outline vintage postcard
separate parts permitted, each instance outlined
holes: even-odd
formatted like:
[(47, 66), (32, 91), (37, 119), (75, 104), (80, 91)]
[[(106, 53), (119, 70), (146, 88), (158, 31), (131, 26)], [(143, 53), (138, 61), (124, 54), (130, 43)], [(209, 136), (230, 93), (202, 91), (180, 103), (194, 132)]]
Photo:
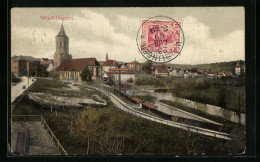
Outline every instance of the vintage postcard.
[(11, 96), (9, 154), (11, 156), (46, 155), (159, 155), (186, 156), (245, 156), (247, 151), (246, 144), (246, 112), (245, 75), (246, 71), (245, 62), (245, 12), (244, 7), (131, 7), (119, 8), (115, 7), (102, 8), (11, 8)]

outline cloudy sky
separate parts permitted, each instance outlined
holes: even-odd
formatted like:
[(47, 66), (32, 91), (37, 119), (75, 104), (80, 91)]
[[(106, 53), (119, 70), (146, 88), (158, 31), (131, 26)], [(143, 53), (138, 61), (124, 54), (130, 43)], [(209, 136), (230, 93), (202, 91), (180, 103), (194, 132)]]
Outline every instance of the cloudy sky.
[(245, 21), (243, 7), (201, 7), (155, 8), (150, 8), (13, 8), (11, 11), (11, 55), (26, 55), (41, 58), (45, 57), (53, 59), (55, 51), (55, 37), (59, 32), (62, 22), (61, 20), (43, 20), (40, 16), (47, 16), (72, 17), (74, 20), (67, 20), (63, 22), (66, 33), (70, 38), (69, 51), (73, 58), (80, 58), (95, 57), (100, 61), (104, 60), (107, 51), (109, 55), (109, 59), (115, 59), (119, 61), (131, 61), (136, 60), (142, 62), (146, 60), (139, 52), (136, 42), (136, 36), (142, 20), (157, 16), (167, 16), (177, 20), (182, 18), (183, 22), (183, 30), (185, 37), (185, 44), (180, 55), (169, 63), (182, 64), (196, 64), (239, 60), (240, 59), (245, 60), (245, 37), (244, 33), (245, 29), (244, 25)]

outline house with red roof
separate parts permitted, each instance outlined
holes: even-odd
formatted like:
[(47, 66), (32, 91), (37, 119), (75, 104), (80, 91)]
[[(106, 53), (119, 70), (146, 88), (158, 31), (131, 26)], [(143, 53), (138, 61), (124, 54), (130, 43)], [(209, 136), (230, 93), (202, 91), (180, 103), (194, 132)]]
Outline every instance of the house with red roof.
[(219, 77), (225, 77), (225, 73), (223, 72), (218, 72), (217, 75)]
[(134, 70), (138, 72), (140, 72), (142, 69), (142, 67), (140, 63), (135, 60), (136, 61), (133, 61), (129, 63), (127, 63), (127, 68), (130, 70)]
[(168, 77), (169, 75), (169, 71), (167, 67), (165, 66), (157, 66), (159, 65), (155, 66), (157, 65), (153, 66), (153, 69), (151, 70), (154, 70), (154, 75), (157, 77)]
[(78, 59), (67, 59), (62, 62), (57, 68), (56, 70), (59, 74), (60, 79), (62, 79), (78, 81), (80, 82), (81, 80), (80, 74), (83, 68), (88, 67), (92, 72), (92, 79), (95, 80), (100, 80), (101, 78), (101, 70), (99, 62), (95, 59), (97, 58), (80, 58)]
[(109, 72), (109, 69), (112, 68), (118, 68), (118, 64), (116, 60), (107, 60), (105, 61), (99, 61), (100, 66), (102, 69), (102, 74), (106, 74), (104, 73)]
[(234, 77), (233, 73), (231, 72), (224, 72), (226, 77)]

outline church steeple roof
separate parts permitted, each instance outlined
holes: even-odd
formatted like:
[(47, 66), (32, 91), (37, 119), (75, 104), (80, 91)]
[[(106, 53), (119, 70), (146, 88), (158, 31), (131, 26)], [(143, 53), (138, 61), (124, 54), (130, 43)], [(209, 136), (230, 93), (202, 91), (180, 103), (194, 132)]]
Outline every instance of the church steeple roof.
[(58, 37), (67, 37), (67, 36), (64, 29), (63, 24), (63, 22), (59, 33), (57, 36)]

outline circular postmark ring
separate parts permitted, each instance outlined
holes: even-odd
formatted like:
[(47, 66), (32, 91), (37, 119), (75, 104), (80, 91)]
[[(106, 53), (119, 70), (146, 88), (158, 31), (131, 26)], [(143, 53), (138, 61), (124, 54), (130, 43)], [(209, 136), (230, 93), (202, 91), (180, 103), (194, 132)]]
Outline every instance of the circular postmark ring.
[(159, 63), (165, 63), (169, 62), (173, 60), (178, 56), (179, 56), (183, 48), (185, 39), (183, 31), (180, 24), (182, 22), (178, 22), (171, 18), (166, 16), (156, 16), (150, 18), (146, 20), (142, 20), (142, 24), (139, 29), (137, 33), (136, 41), (138, 49), (143, 56), (144, 57), (148, 60), (152, 62)]

